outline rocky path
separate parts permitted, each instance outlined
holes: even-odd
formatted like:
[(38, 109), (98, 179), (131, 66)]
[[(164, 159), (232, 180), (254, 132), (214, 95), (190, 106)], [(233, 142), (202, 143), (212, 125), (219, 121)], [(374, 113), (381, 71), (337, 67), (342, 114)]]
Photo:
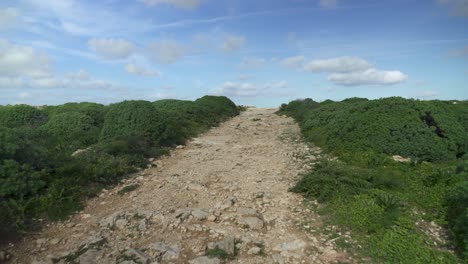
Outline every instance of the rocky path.
[(171, 152), (170, 156), (152, 162), (152, 166), (135, 174), (111, 190), (104, 190), (97, 198), (90, 200), (84, 210), (66, 221), (49, 225), (40, 233), (27, 237), (22, 242), (5, 249), (11, 257), (11, 263), (188, 263), (196, 264), (213, 263), (328, 263), (347, 260), (346, 254), (335, 250), (330, 241), (314, 232), (321, 228), (319, 221), (312, 208), (302, 202), (302, 196), (287, 191), (298, 180), (298, 174), (306, 170), (320, 153), (319, 149), (307, 146), (299, 141), (299, 129), (292, 119), (275, 115), (273, 109), (249, 109), (240, 115)]

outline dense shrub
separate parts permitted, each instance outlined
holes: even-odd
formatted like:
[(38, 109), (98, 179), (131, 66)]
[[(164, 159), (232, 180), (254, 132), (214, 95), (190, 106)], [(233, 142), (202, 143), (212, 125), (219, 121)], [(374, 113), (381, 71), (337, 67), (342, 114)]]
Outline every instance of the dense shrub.
[(458, 248), (460, 252), (467, 261), (468, 259), (468, 193), (468, 179), (453, 188), (449, 193), (447, 197), (447, 217), (448, 225), (453, 235)]
[(36, 127), (43, 124), (47, 121), (47, 115), (42, 111), (34, 107), (26, 105), (16, 105), (12, 106), (0, 106), (0, 127), (2, 126), (10, 128), (13, 128), (25, 126)]
[(161, 140), (164, 129), (162, 117), (157, 109), (151, 102), (143, 101), (126, 101), (110, 105), (106, 114), (105, 119), (101, 133), (101, 140), (107, 139), (120, 136), (141, 136), (149, 139), (153, 142), (157, 143)]
[(91, 119), (93, 126), (102, 127), (103, 122), (105, 113), (107, 109), (104, 105), (93, 103), (85, 102), (80, 103), (67, 103), (63, 105), (55, 106), (50, 106), (44, 107), (43, 111), (47, 113), (49, 117), (53, 117), (54, 115), (66, 113), (79, 113), (85, 115)]
[(97, 142), (98, 140), (100, 129), (95, 125), (95, 121), (87, 115), (77, 112), (63, 112), (52, 115), (47, 123), (40, 128), (48, 135), (57, 138), (60, 142), (60, 146), (72, 150), (72, 151), (81, 148), (86, 147)]
[(305, 137), (335, 152), (346, 151), (363, 151), (370, 150), (391, 155), (400, 155), (426, 161), (437, 161), (452, 160), (464, 155), (468, 149), (468, 135), (466, 115), (468, 115), (468, 103), (462, 102), (457, 104), (441, 101), (419, 101), (395, 97), (369, 101), (356, 98), (347, 100), (337, 103), (318, 104), (309, 99), (301, 101), (294, 101), (282, 107), (279, 113), (285, 113), (294, 117), (300, 124)]
[(167, 146), (184, 143), (188, 139), (208, 129), (229, 117), (238, 113), (237, 106), (225, 97), (204, 97), (197, 101), (163, 100), (155, 102), (137, 101), (126, 101), (107, 106), (91, 103), (70, 103), (58, 106), (46, 106), (41, 110), (27, 105), (7, 106), (0, 106), (0, 239), (6, 239), (6, 234), (34, 227), (36, 218), (60, 219), (81, 208), (83, 199), (94, 195), (103, 187), (117, 183), (124, 176), (146, 166), (150, 156), (154, 158), (167, 153)]
[[(324, 160), (317, 164), (312, 172), (305, 174), (292, 190), (321, 201), (334, 222), (345, 228), (350, 229), (363, 245), (363, 251), (375, 258), (376, 262), (393, 263), (454, 263), (458, 261), (449, 253), (441, 251), (432, 245), (430, 240), (415, 223), (422, 215), (424, 219), (443, 225), (447, 223), (461, 256), (467, 258), (468, 231), (466, 223), (468, 222), (468, 168), (466, 160), (468, 147), (468, 103), (464, 101), (451, 102), (443, 101), (419, 101), (400, 98), (389, 98), (374, 100), (351, 98), (340, 102), (326, 101), (318, 104), (310, 99), (294, 101), (281, 107), (278, 113), (292, 116), (300, 125), (304, 138), (320, 146), (339, 157), (340, 161), (330, 161)], [(399, 155), (412, 158), (416, 163), (401, 164), (389, 159), (390, 155)], [(414, 214), (421, 210), (424, 214)]]

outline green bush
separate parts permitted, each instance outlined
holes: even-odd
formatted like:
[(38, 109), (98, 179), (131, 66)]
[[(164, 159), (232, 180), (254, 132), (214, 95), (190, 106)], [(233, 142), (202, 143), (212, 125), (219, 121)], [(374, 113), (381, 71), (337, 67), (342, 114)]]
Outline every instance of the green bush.
[(467, 125), (468, 103), (464, 102), (455, 105), (449, 102), (439, 101), (419, 101), (395, 97), (376, 100), (350, 99), (340, 102), (321, 104), (316, 103), (311, 100), (293, 101), (281, 108), (280, 113), (288, 114), (295, 118), (300, 124), (305, 137), (332, 151), (365, 151), (369, 150), (390, 155), (399, 155), (425, 161), (440, 161), (453, 160), (464, 155), (468, 149)]
[(69, 149), (73, 151), (79, 148), (84, 148), (96, 143), (98, 139), (100, 131), (99, 127), (95, 126), (94, 120), (90, 117), (84, 114), (77, 112), (64, 112), (52, 115), (47, 123), (41, 127), (43, 132), (53, 137), (57, 138), (57, 142), (63, 148)]
[(15, 105), (13, 106), (0, 106), (0, 127), (2, 126), (10, 128), (22, 127), (23, 126), (35, 127), (39, 126), (43, 124), (47, 121), (47, 115), (42, 111), (34, 107), (26, 105)]
[[(375, 100), (356, 98), (347, 99), (340, 102), (326, 101), (318, 104), (310, 99), (301, 101), (297, 100), (281, 106), (279, 113), (290, 115), (299, 123), (304, 138), (339, 157), (340, 161), (320, 161), (311, 172), (305, 174), (292, 190), (317, 199), (324, 203), (324, 212), (330, 212), (331, 219), (343, 227), (351, 230), (363, 245), (364, 252), (372, 256), (378, 263), (454, 263), (458, 261), (448, 252), (441, 252), (414, 223), (421, 218), (427, 221), (434, 221), (441, 225), (447, 224), (453, 236), (460, 255), (466, 259), (468, 255), (468, 228), (468, 176), (466, 163), (468, 146), (468, 102), (458, 100), (456, 104), (444, 101), (419, 101), (395, 97)], [(392, 154), (411, 158), (413, 162), (407, 163), (398, 163), (389, 158)], [(416, 214), (418, 210), (424, 214)]]
[(145, 101), (126, 101), (110, 105), (105, 116), (105, 120), (103, 126), (100, 136), (101, 140), (122, 136), (141, 136), (150, 139), (152, 142), (157, 143), (163, 138), (163, 133), (165, 129), (163, 121), (159, 112), (152, 103)]
[[(237, 114), (237, 106), (225, 97), (205, 97), (196, 102), (175, 100), (163, 100), (152, 103), (144, 101), (126, 101), (107, 106), (91, 103), (72, 103), (56, 106), (47, 106), (41, 110), (26, 105), (10, 106), (0, 106), (0, 240), (7, 239), (6, 235), (35, 227), (37, 218), (60, 219), (80, 209), (85, 198), (94, 196), (101, 188), (115, 184), (124, 176), (147, 166), (149, 156), (155, 158), (167, 153), (167, 146), (184, 143), (189, 138), (197, 135), (233, 115)], [(83, 149), (78, 153), (73, 153), (78, 149)]]
[(85, 102), (80, 103), (67, 103), (63, 105), (54, 106), (50, 106), (44, 107), (43, 111), (47, 113), (49, 117), (53, 117), (54, 115), (66, 113), (78, 113), (88, 116), (92, 121), (92, 125), (98, 127), (102, 127), (104, 120), (104, 116), (107, 109), (104, 105), (93, 103)]
[(446, 200), (447, 208), (447, 219), (449, 228), (453, 235), (459, 252), (464, 258), (464, 259), (468, 261), (468, 194), (468, 180), (467, 180), (454, 187), (449, 193)]

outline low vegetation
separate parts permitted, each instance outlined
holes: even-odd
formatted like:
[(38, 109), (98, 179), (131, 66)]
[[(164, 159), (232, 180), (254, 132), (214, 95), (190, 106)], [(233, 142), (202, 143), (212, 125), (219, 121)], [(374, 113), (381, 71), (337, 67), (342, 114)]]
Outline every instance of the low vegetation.
[[(338, 160), (323, 159), (315, 167), (313, 171), (305, 174), (292, 190), (322, 202), (322, 211), (330, 222), (351, 231), (361, 247), (361, 252), (373, 258), (376, 263), (455, 263), (468, 260), (468, 101), (422, 101), (399, 98), (388, 98), (376, 100), (352, 98), (340, 102), (326, 101), (319, 103), (310, 99), (298, 100), (283, 105), (278, 113), (292, 116), (299, 123), (304, 139), (321, 147), (332, 156), (337, 156)], [(442, 245), (440, 240), (428, 231), (431, 221), (448, 229), (452, 244)], [(412, 162), (397, 162), (392, 159), (393, 154), (409, 158)], [(452, 249), (459, 255), (458, 259), (451, 253)]]
[(105, 186), (114, 184), (127, 174), (146, 166), (149, 157), (157, 157), (167, 152), (168, 148), (176, 144), (182, 144), (188, 139), (233, 116), (237, 115), (239, 111), (236, 105), (226, 97), (205, 96), (195, 101), (163, 100), (154, 102), (140, 101), (126, 101), (107, 106), (91, 103), (71, 103), (58, 106), (48, 106), (40, 108), (24, 105), (0, 106), (0, 224), (0, 237), (6, 238), (7, 234), (21, 232), (38, 226), (39, 219), (59, 219), (80, 209), (85, 198), (94, 195)]

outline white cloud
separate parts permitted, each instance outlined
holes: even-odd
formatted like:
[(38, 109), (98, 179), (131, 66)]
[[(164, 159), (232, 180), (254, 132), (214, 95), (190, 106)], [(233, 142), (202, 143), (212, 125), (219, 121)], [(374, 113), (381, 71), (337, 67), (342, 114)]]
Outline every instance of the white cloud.
[(263, 66), (266, 61), (265, 59), (261, 58), (250, 57), (248, 58), (243, 58), (242, 62), (238, 65), (239, 68), (244, 69), (259, 69)]
[(86, 71), (82, 69), (76, 72), (71, 72), (66, 74), (66, 77), (71, 80), (83, 81), (87, 81), (91, 80), (91, 78), (90, 74)]
[(439, 0), (437, 1), (441, 4), (450, 6), (454, 15), (463, 16), (468, 16), (468, 0)]
[(45, 77), (50, 76), (51, 72), (52, 62), (50, 58), (46, 54), (39, 52), (31, 47), (18, 45), (10, 43), (9, 41), (0, 39), (0, 76), (5, 76), (14, 77), (18, 76), (25, 77)]
[(221, 95), (237, 97), (250, 97), (257, 96), (260, 92), (260, 88), (253, 84), (249, 83), (242, 83), (226, 82), (215, 92), (220, 95)]
[(185, 49), (183, 46), (172, 40), (162, 40), (164, 41), (155, 42), (151, 43), (148, 47), (148, 53), (150, 58), (154, 61), (158, 63), (165, 64), (170, 64), (175, 62), (182, 57), (185, 53)]
[(306, 71), (317, 72), (327, 72), (342, 73), (346, 73), (366, 70), (372, 68), (372, 65), (366, 61), (360, 58), (344, 56), (345, 57), (340, 57), (336, 58), (321, 60), (315, 60), (308, 63), (303, 66)]
[(294, 57), (289, 57), (282, 60), (281, 63), (283, 66), (292, 68), (296, 68), (300, 67), (304, 64), (305, 60), (306, 59), (302, 56), (292, 56)]
[(129, 57), (133, 53), (134, 45), (130, 42), (122, 39), (102, 38), (93, 38), (88, 41), (88, 45), (90, 49), (94, 50), (98, 55), (106, 59), (121, 59)]
[(275, 83), (262, 85), (258, 85), (251, 83), (246, 83), (230, 82), (226, 82), (220, 87), (214, 91), (214, 94), (219, 95), (224, 95), (230, 97), (256, 97), (261, 95), (284, 94), (284, 90), (288, 88), (288, 85), (286, 81), (282, 81)]
[(18, 97), (21, 99), (25, 99), (32, 98), (32, 94), (27, 92), (22, 92), (18, 94)]
[(332, 82), (339, 85), (351, 86), (366, 85), (391, 85), (399, 83), (405, 81), (408, 77), (400, 71), (383, 71), (372, 68), (362, 71), (333, 73), (328, 76), (327, 79)]
[(131, 63), (126, 65), (125, 66), (125, 71), (130, 74), (147, 77), (149, 77), (154, 76), (152, 77), (160, 76), (160, 72), (156, 70), (144, 68), (144, 67)]
[(5, 29), (12, 25), (13, 23), (17, 18), (19, 14), (18, 10), (15, 8), (7, 7), (9, 8), (0, 9), (0, 31)]
[(15, 77), (0, 77), (0, 89), (6, 89), (19, 88), (23, 86), (23, 81), (21, 78)]
[(320, 0), (319, 3), (320, 6), (324, 8), (332, 8), (337, 6), (337, 0)]
[(243, 36), (229, 35), (225, 35), (227, 36), (224, 36), (222, 41), (221, 50), (225, 52), (233, 52), (238, 50), (244, 46), (246, 41), (245, 37)]
[(35, 88), (48, 88), (46, 89), (53, 88), (65, 88), (65, 87), (67, 83), (65, 80), (53, 77), (45, 77), (47, 78), (42, 78), (32, 79), (29, 84), (31, 86)]
[(173, 5), (178, 8), (187, 9), (194, 9), (201, 5), (202, 0), (142, 0), (145, 4), (150, 6), (154, 6), (162, 4), (168, 4)]

